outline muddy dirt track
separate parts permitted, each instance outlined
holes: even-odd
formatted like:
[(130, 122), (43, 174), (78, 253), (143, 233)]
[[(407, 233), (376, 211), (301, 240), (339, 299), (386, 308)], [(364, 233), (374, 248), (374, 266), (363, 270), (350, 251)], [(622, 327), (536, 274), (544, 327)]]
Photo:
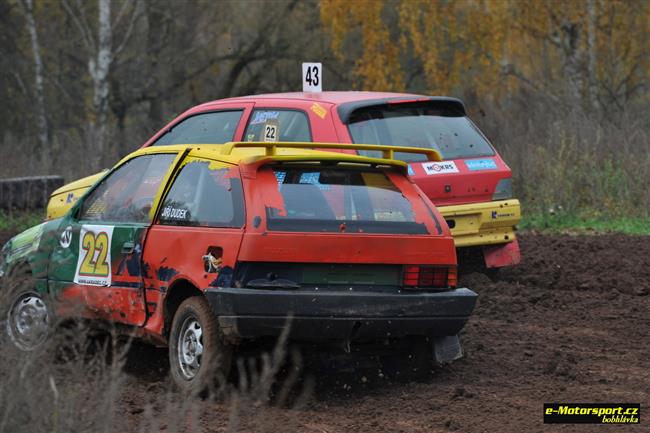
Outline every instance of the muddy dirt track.
[[(341, 358), (325, 352), (304, 352), (306, 364), (289, 403), (280, 407), (272, 401), (271, 406), (248, 407), (237, 420), (232, 415), (235, 402), (201, 401), (199, 415), (201, 431), (228, 431), (228, 425), (242, 431), (294, 432), (529, 432), (558, 431), (567, 432), (650, 431), (647, 409), (650, 405), (650, 238), (616, 235), (541, 235), (528, 233), (520, 237), (524, 261), (519, 267), (503, 272), (493, 280), (482, 274), (474, 273), (463, 276), (462, 283), (480, 294), (476, 310), (461, 337), (467, 357), (452, 365), (424, 375), (407, 372), (389, 375), (381, 372), (363, 352)], [(135, 428), (149, 410), (144, 408), (156, 393), (164, 393), (168, 385), (165, 369), (166, 350), (137, 346), (132, 349), (127, 367), (129, 387), (119, 399), (120, 410)], [(637, 402), (642, 404), (642, 424), (638, 426), (575, 425), (544, 425), (541, 419), (543, 402)], [(167, 418), (161, 404), (153, 404), (153, 411), (163, 420)], [(305, 401), (299, 395), (302, 388), (310, 389)], [(169, 421), (161, 421), (158, 431), (166, 431)]]

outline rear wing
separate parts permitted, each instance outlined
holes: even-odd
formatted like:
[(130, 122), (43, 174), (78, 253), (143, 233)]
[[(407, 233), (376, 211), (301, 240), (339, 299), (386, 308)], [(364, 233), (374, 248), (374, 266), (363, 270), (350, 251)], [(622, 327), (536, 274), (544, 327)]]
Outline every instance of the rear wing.
[(304, 142), (228, 142), (223, 145), (221, 152), (224, 155), (231, 155), (234, 150), (240, 148), (264, 148), (266, 156), (277, 156), (277, 148), (320, 150), (325, 149), (381, 151), (383, 159), (395, 160), (394, 156), (395, 152), (404, 153), (421, 154), (426, 156), (429, 161), (441, 161), (442, 158), (439, 152), (433, 149), (428, 149), (412, 147), (388, 146), (384, 145), (364, 144), (330, 143)]

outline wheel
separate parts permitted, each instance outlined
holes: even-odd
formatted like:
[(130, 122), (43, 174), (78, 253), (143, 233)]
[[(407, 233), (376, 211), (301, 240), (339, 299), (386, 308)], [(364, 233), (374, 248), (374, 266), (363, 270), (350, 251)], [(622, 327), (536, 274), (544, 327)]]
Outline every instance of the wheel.
[(7, 290), (3, 297), (2, 310), (2, 317), (5, 321), (5, 327), (4, 331), (15, 346), (22, 351), (33, 351), (45, 343), (51, 332), (53, 321), (53, 313), (47, 296), (38, 292), (35, 287), (35, 280), (28, 275), (21, 275), (12, 278), (8, 285), (1, 290)]
[(194, 395), (203, 394), (213, 389), (217, 385), (225, 383), (231, 366), (232, 349), (230, 345), (223, 341), (217, 320), (206, 299), (201, 296), (195, 296), (185, 300), (179, 307), (172, 321), (169, 343), (170, 370), (173, 381), (182, 391)]

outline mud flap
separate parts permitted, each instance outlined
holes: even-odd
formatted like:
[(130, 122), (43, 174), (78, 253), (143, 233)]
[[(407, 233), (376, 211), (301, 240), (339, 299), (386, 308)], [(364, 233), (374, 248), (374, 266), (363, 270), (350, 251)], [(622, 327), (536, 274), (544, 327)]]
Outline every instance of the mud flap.
[(483, 252), (486, 268), (499, 268), (519, 264), (521, 259), (519, 246), (517, 238), (515, 240), (506, 244), (491, 246), (487, 246), (483, 247)]
[(458, 335), (450, 336), (435, 337), (433, 341), (433, 356), (434, 362), (438, 365), (442, 365), (450, 363), (458, 359), (462, 358), (463, 354)]

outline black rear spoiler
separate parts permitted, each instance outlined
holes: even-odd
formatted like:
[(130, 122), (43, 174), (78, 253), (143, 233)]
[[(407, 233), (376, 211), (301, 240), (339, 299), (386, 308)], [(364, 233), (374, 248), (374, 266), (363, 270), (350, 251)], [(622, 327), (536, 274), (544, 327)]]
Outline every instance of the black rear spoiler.
[(350, 102), (341, 104), (337, 108), (340, 119), (346, 125), (349, 121), (350, 115), (355, 111), (362, 108), (373, 107), (388, 106), (400, 104), (431, 104), (439, 107), (443, 107), (455, 110), (461, 115), (465, 117), (466, 113), (464, 104), (460, 99), (448, 97), (426, 96), (414, 96), (413, 98), (407, 97), (398, 97), (379, 99), (366, 100)]

